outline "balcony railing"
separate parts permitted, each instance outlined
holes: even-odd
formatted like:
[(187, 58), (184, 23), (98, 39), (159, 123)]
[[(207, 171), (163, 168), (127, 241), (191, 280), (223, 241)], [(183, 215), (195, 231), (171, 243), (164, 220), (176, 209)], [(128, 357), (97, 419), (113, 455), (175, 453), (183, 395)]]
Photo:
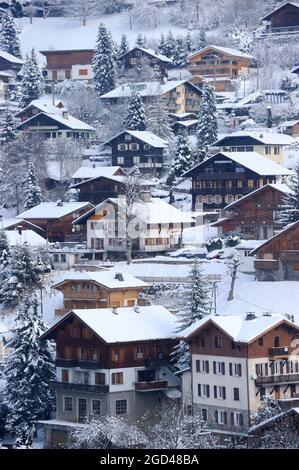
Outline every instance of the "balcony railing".
[(289, 354), (289, 347), (271, 347), (273, 348), (269, 348), (269, 355), (272, 356), (288, 356)]
[(145, 359), (145, 367), (150, 368), (156, 368), (169, 365), (169, 361), (165, 358), (154, 358), (150, 359)]
[(104, 364), (99, 361), (87, 360), (67, 359), (61, 358), (57, 358), (55, 362), (55, 365), (59, 367), (79, 367), (83, 369), (100, 369), (104, 368)]
[(136, 382), (135, 385), (135, 390), (138, 391), (144, 392), (156, 390), (160, 390), (167, 389), (168, 387), (168, 382), (166, 381), (154, 381), (150, 382)]
[(258, 259), (254, 260), (254, 265), (255, 269), (260, 270), (278, 270), (279, 266), (279, 264), (278, 260), (262, 259)]
[(109, 385), (93, 385), (78, 383), (74, 383), (64, 382), (53, 381), (52, 386), (57, 390), (79, 391), (89, 393), (95, 393), (104, 394), (109, 393)]
[(258, 386), (270, 385), (281, 384), (295, 383), (299, 383), (299, 374), (280, 374), (282, 375), (261, 376), (256, 378), (255, 381), (255, 385)]

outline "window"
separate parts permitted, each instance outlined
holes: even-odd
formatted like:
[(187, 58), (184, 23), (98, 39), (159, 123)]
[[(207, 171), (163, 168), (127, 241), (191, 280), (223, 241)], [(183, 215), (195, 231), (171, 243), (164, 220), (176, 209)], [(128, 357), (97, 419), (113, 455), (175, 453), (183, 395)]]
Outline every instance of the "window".
[(263, 347), (264, 343), (263, 337), (259, 337), (261, 338), (258, 338), (258, 345), (261, 347)]
[(225, 400), (226, 398), (226, 387), (224, 386), (214, 386), (214, 398), (217, 398)]
[(105, 385), (105, 373), (103, 373), (95, 372), (95, 385)]
[(115, 405), (115, 409), (116, 415), (126, 415), (127, 413), (127, 400), (125, 399), (121, 400), (116, 400)]
[[(123, 359), (123, 351), (118, 348), (114, 348), (116, 349), (112, 349), (111, 353), (112, 357), (112, 361), (115, 362), (122, 361)], [(116, 304), (112, 306), (115, 307), (119, 307), (119, 303), (117, 306)]]
[(205, 360), (196, 360), (196, 372), (200, 372), (209, 373), (209, 361)]
[(207, 409), (203, 408), (201, 411), (201, 415), (202, 421), (207, 422), (208, 418), (208, 414)]
[(62, 369), (62, 382), (68, 383), (69, 381), (69, 370), (67, 369)]
[(227, 424), (227, 412), (218, 410), (215, 410), (215, 422), (218, 424)]
[(98, 361), (99, 359), (99, 352), (98, 350), (93, 348), (92, 350), (91, 348), (91, 357), (92, 361)]
[(136, 349), (135, 347), (134, 354), (134, 359), (143, 359), (143, 348), (139, 347), (137, 347)]
[(270, 145), (266, 145), (265, 148), (265, 155), (270, 155), (271, 153), (271, 146)]
[(263, 374), (263, 364), (256, 364), (255, 367), (256, 375), (258, 376), (262, 376)]
[(280, 155), (280, 147), (278, 146), (274, 146), (274, 155)]
[(78, 401), (78, 407), (79, 421), (83, 420), (86, 418), (87, 414), (87, 400), (85, 399), (79, 398)]
[(123, 143), (122, 144), (118, 144), (117, 149), (120, 151), (126, 151), (127, 149), (127, 144)]
[(225, 363), (223, 362), (219, 362), (213, 361), (213, 373), (216, 374), (221, 375), (225, 375)]
[(198, 395), (199, 397), (208, 398), (210, 397), (210, 386), (207, 384), (198, 384)]
[(140, 162), (140, 157), (138, 156), (133, 156), (133, 163), (135, 164), (139, 164)]
[(205, 337), (202, 336), (200, 339), (200, 343), (201, 347), (205, 347), (206, 346)]
[(83, 383), (85, 384), (89, 384), (89, 373), (88, 371), (84, 371), (83, 374)]
[(253, 189), (254, 187), (254, 180), (250, 179), (249, 179), (247, 183), (248, 184), (248, 188)]
[(144, 150), (150, 150), (151, 146), (148, 144), (144, 144)]
[(229, 363), (229, 372), (231, 376), (237, 376), (241, 377), (242, 375), (242, 365), (239, 363), (234, 363), (236, 364)]
[(237, 412), (235, 413), (231, 413), (231, 425), (234, 426), (243, 426), (244, 424), (244, 418), (242, 413), (237, 413)]
[(62, 254), (60, 255), (61, 263), (66, 263), (66, 255), (65, 254)]
[(85, 348), (79, 348), (79, 360), (86, 360), (87, 358), (87, 352)]
[(117, 161), (118, 165), (120, 165), (124, 164), (124, 157), (117, 157)]
[(123, 372), (119, 372), (117, 373), (112, 373), (112, 384), (114, 385), (118, 385), (123, 384)]
[(54, 254), (54, 255), (53, 259), (54, 263), (58, 263), (59, 261), (59, 255), (58, 254)]
[(234, 341), (231, 341), (231, 349), (234, 350), (236, 349), (236, 345)]
[(234, 401), (239, 401), (240, 399), (240, 393), (239, 388), (234, 388), (233, 391)]
[(79, 69), (79, 76), (87, 76), (88, 74), (88, 70), (86, 69)]
[(222, 348), (222, 338), (218, 337), (215, 337), (214, 340), (214, 347), (218, 349), (221, 348)]
[(72, 412), (73, 410), (73, 399), (74, 398), (65, 396), (64, 398), (63, 407), (64, 411), (67, 412)]
[(279, 347), (280, 345), (280, 340), (279, 336), (275, 336), (277, 337), (274, 337), (274, 347)]
[(96, 415), (100, 415), (101, 413), (101, 401), (99, 400), (92, 400), (92, 413), (94, 413)]
[(139, 144), (135, 143), (131, 143), (133, 144), (129, 144), (129, 149), (133, 151), (139, 150)]
[(243, 186), (243, 180), (238, 180), (237, 182), (237, 186), (238, 188), (242, 188)]

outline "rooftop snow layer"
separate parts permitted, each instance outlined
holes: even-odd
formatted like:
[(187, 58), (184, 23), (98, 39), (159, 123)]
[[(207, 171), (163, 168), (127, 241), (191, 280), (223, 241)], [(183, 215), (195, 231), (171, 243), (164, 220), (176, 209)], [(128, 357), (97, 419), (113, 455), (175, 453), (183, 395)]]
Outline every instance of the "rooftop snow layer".
[(55, 202), (43, 202), (38, 205), (18, 215), (16, 218), (21, 219), (58, 219), (63, 217), (71, 213), (79, 211), (85, 208), (86, 206), (91, 205), (89, 202), (63, 202), (62, 205), (59, 205)]
[(162, 84), (157, 81), (149, 82), (145, 82), (130, 84), (123, 84), (107, 93), (103, 94), (100, 98), (113, 98), (130, 97), (133, 91), (137, 91), (141, 96), (160, 96), (172, 90), (178, 86), (188, 82), (188, 80), (181, 80), (177, 81), (168, 81)]
[(249, 169), (260, 175), (274, 175), (278, 176), (283, 175), (293, 175), (294, 172), (275, 162), (263, 156), (256, 152), (221, 152), (221, 154), (248, 168)]
[(240, 137), (251, 137), (255, 139), (265, 145), (291, 145), (296, 141), (292, 137), (285, 134), (265, 131), (266, 132), (242, 131), (238, 131), (231, 134), (226, 135), (212, 145), (216, 146), (220, 146), (216, 144), (218, 144), (224, 139), (229, 138), (227, 139), (232, 139)]
[(88, 166), (84, 166), (82, 167), (81, 167), (73, 174), (71, 178), (74, 179), (89, 179), (96, 178), (101, 176), (108, 177), (114, 176), (117, 171), (121, 170), (121, 167), (117, 166), (100, 166), (92, 167)]
[(12, 63), (19, 64), (24, 64), (24, 61), (21, 59), (5, 51), (1, 50), (0, 51), (0, 57), (1, 57), (6, 60)]
[(142, 287), (146, 287), (148, 284), (141, 280), (128, 273), (121, 273), (122, 279), (123, 280), (119, 280), (118, 271), (112, 270), (107, 270), (103, 271), (88, 272), (84, 271), (75, 271), (71, 272), (63, 273), (63, 279), (57, 284), (60, 284), (67, 280), (87, 280), (94, 281), (110, 289), (129, 288)]
[(108, 144), (116, 138), (120, 136), (124, 133), (127, 133), (153, 147), (158, 148), (164, 148), (168, 146), (168, 145), (167, 141), (161, 138), (153, 133), (149, 131), (136, 131), (126, 130), (113, 137), (107, 141), (104, 145)]
[(253, 59), (253, 56), (249, 54), (244, 53), (238, 50), (226, 47), (223, 47), (211, 45), (207, 45), (207, 46), (189, 55), (188, 58), (191, 58), (201, 52), (201, 53), (207, 50), (211, 49), (233, 56), (251, 59)]
[(42, 237), (32, 230), (22, 230), (20, 235), (18, 230), (5, 230), (5, 234), (6, 234), (8, 240), (8, 244), (11, 246), (27, 243), (31, 246), (45, 246), (48, 242)]

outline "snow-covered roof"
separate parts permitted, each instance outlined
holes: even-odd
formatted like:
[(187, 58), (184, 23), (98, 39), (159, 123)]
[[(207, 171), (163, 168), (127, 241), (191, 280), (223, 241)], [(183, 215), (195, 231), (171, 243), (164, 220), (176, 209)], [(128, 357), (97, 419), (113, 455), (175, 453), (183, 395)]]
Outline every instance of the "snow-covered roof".
[(292, 2), (286, 1), (288, 2), (285, 2), (273, 10), (262, 18), (262, 20), (268, 20), (271, 16), (282, 8), (289, 4), (298, 8), (299, 8), (299, 3), (297, 2)]
[(3, 218), (0, 223), (0, 229), (8, 229), (21, 224), (22, 222), (26, 222), (28, 225), (38, 229), (41, 231), (43, 231), (44, 230), (40, 227), (27, 221), (17, 218)]
[(1, 50), (0, 51), (0, 57), (1, 57), (6, 60), (12, 63), (19, 64), (21, 65), (24, 64), (24, 61), (21, 59), (5, 51)]
[(210, 315), (200, 320), (181, 332), (182, 337), (190, 339), (194, 333), (206, 326), (210, 322), (211, 322), (229, 335), (233, 341), (244, 343), (250, 343), (260, 335), (282, 323), (286, 323), (299, 331), (299, 325), (291, 322), (281, 315), (275, 314), (271, 315), (266, 315), (258, 316), (252, 319), (248, 319), (244, 318), (240, 315)]
[(105, 141), (104, 145), (110, 144), (109, 143), (118, 137), (125, 133), (130, 135), (145, 143), (150, 145), (155, 148), (165, 148), (168, 146), (168, 142), (153, 133), (149, 131), (137, 131), (125, 130), (110, 139), (106, 142)]
[(143, 288), (149, 286), (145, 282), (135, 277), (128, 273), (120, 273), (115, 270), (106, 270), (104, 271), (87, 272), (85, 271), (75, 271), (71, 272), (63, 273), (63, 280), (51, 287), (56, 287), (60, 285), (66, 281), (71, 280), (93, 281), (109, 289), (134, 288), (138, 287)]
[(249, 59), (253, 59), (253, 56), (249, 54), (244, 53), (238, 50), (226, 47), (223, 47), (211, 45), (207, 45), (207, 46), (189, 55), (188, 58), (189, 59), (199, 54), (199, 53), (203, 53), (209, 50), (210, 49), (226, 54), (231, 56)]
[[(275, 239), (286, 233), (294, 228), (298, 225), (299, 225), (299, 219), (298, 221), (288, 224), (286, 227), (279, 231), (273, 236), (267, 240), (259, 247), (255, 249), (250, 253), (251, 255), (256, 254), (259, 250), (261, 248), (265, 246), (271, 242)], [(267, 261), (265, 260), (264, 260), (262, 261)]]
[[(170, 91), (185, 83), (187, 83), (195, 89), (197, 87), (193, 84), (187, 80), (181, 80), (177, 81), (168, 81), (165, 83), (161, 83), (157, 81), (127, 84), (123, 84), (107, 93), (103, 94), (100, 98), (123, 98), (132, 96), (133, 91), (137, 91), (142, 97), (149, 96), (161, 96)], [(202, 92), (198, 89), (198, 93)]]
[(264, 240), (241, 240), (241, 242), (237, 245), (235, 247), (236, 250), (252, 250), (260, 246), (264, 243)]
[[(17, 127), (17, 130), (25, 126), (29, 123), (33, 122), (41, 116), (43, 115), (65, 126), (70, 129), (78, 131), (82, 131), (95, 132), (95, 128), (87, 124), (80, 120), (79, 120), (68, 114), (67, 113), (67, 117), (63, 116), (62, 112), (60, 113), (62, 114), (56, 113), (41, 112), (20, 123)], [(63, 109), (59, 110), (63, 111)]]
[(89, 166), (81, 166), (71, 177), (71, 179), (90, 179), (97, 178), (102, 176), (107, 177), (111, 177), (115, 175), (115, 173), (120, 172), (124, 175), (126, 175), (125, 171), (119, 166), (97, 166), (93, 167)]
[(282, 122), (279, 126), (280, 127), (292, 127), (299, 123), (299, 122), (298, 118), (297, 120), (291, 120)]
[(152, 306), (128, 307), (114, 309), (110, 308), (98, 309), (94, 309), (74, 310), (66, 315), (49, 329), (43, 336), (45, 337), (59, 325), (68, 320), (68, 316), (74, 315), (87, 325), (97, 335), (107, 343), (116, 343), (166, 339), (170, 339), (174, 337), (177, 326), (177, 318), (163, 306), (155, 305)]
[(176, 123), (181, 126), (188, 127), (189, 127), (193, 125), (198, 123), (198, 120), (196, 119), (192, 119), (194, 120), (177, 121)]
[(251, 137), (261, 143), (265, 145), (290, 145), (296, 142), (292, 137), (285, 134), (266, 131), (265, 132), (249, 131), (238, 131), (233, 133), (225, 135), (224, 137), (217, 141), (212, 145), (216, 146), (220, 146), (219, 145), (223, 139), (236, 139), (239, 137)]
[(12, 78), (15, 76), (10, 73), (4, 71), (0, 71), (0, 77), (5, 77)]
[(20, 234), (18, 230), (5, 230), (5, 234), (6, 234), (8, 240), (8, 244), (11, 246), (27, 243), (31, 246), (45, 246), (48, 242), (42, 237), (32, 230), (22, 230)]
[(137, 217), (145, 222), (149, 224), (155, 224), (162, 223), (166, 224), (171, 223), (194, 223), (194, 219), (180, 210), (171, 205), (164, 201), (159, 198), (152, 198), (151, 202), (136, 204), (134, 211)]
[(218, 155), (222, 155), (235, 162), (245, 167), (259, 175), (264, 176), (279, 176), (294, 175), (294, 171), (290, 170), (279, 164), (267, 158), (256, 152), (218, 152), (218, 153), (206, 160), (200, 163), (182, 175), (184, 177), (190, 177), (191, 173), (197, 168), (199, 168), (203, 165), (206, 165), (208, 161), (212, 159)]
[(298, 407), (294, 407), (275, 415), (268, 418), (253, 426), (248, 430), (248, 434), (251, 435), (256, 433), (256, 431), (266, 428), (273, 423), (274, 423), (287, 416), (292, 415), (299, 415), (299, 409)]
[(59, 205), (55, 202), (43, 202), (38, 205), (28, 210), (23, 212), (16, 217), (19, 219), (58, 219), (63, 217), (71, 213), (79, 211), (92, 205), (88, 202), (64, 202)]
[(146, 48), (141, 47), (137, 45), (136, 45), (131, 48), (125, 53), (118, 57), (119, 59), (125, 55), (136, 49), (137, 49), (150, 55), (153, 57), (165, 62), (172, 63), (172, 60), (164, 55), (157, 53), (154, 50)]
[(226, 206), (225, 209), (226, 210), (238, 205), (238, 204), (251, 197), (255, 194), (259, 192), (260, 192), (266, 188), (271, 187), (276, 190), (286, 194), (290, 193), (291, 191), (290, 187), (286, 184), (282, 183), (270, 183), (272, 184), (267, 184), (245, 195), (236, 201)]

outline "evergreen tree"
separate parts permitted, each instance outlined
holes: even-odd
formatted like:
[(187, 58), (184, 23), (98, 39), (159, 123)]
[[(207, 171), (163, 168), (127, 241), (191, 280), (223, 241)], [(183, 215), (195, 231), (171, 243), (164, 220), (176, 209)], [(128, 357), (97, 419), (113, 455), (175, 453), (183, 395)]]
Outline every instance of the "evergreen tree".
[(146, 45), (146, 38), (144, 35), (143, 37), (141, 33), (139, 34), (138, 35), (136, 39), (136, 45), (140, 47), (143, 47), (143, 49)]
[(5, 143), (13, 141), (16, 138), (15, 125), (13, 116), (10, 110), (7, 110), (5, 117), (5, 120), (4, 125), (0, 132), (0, 141)]
[(16, 245), (12, 251), (7, 266), (2, 270), (0, 292), (0, 301), (6, 308), (15, 307), (22, 299), (26, 295), (32, 290), (42, 285), (41, 275), (49, 271), (49, 266), (39, 253), (33, 253), (28, 244), (24, 244)]
[(98, 30), (97, 40), (96, 44), (94, 57), (92, 62), (93, 70), (94, 75), (93, 82), (94, 87), (100, 96), (112, 90), (115, 86), (116, 64), (114, 56), (114, 48), (110, 32), (108, 31), (103, 23), (101, 23)]
[(15, 433), (15, 446), (31, 447), (33, 432), (37, 419), (45, 418), (53, 406), (53, 396), (50, 387), (50, 383), (55, 377), (54, 361), (47, 342), (40, 340), (41, 335), (45, 332), (46, 328), (43, 324), (36, 295), (25, 299), (17, 314), (11, 338), (7, 346), (12, 351), (5, 363), (4, 376), (6, 380), (4, 393), (9, 409), (7, 420), (7, 426), (10, 431)]
[(166, 42), (164, 34), (162, 33), (160, 37), (159, 43), (157, 48), (157, 52), (163, 55), (166, 55), (166, 51), (165, 46)]
[(173, 64), (177, 67), (181, 68), (186, 67), (187, 63), (187, 55), (185, 46), (182, 37), (177, 37), (174, 44), (173, 54), (172, 56)]
[(171, 119), (167, 110), (166, 104), (164, 99), (159, 96), (156, 100), (149, 105), (147, 109), (147, 129), (160, 137), (166, 141), (171, 142), (174, 140), (174, 136), (172, 128)]
[(15, 56), (15, 57), (22, 58), (19, 39), (17, 35), (16, 26), (12, 15), (7, 9), (1, 13), (0, 36), (0, 49), (9, 53)]
[(203, 28), (201, 28), (196, 38), (194, 45), (194, 50), (200, 50), (207, 46), (208, 44), (206, 36), (205, 29)]
[(28, 171), (25, 178), (24, 183), (24, 210), (28, 210), (34, 207), (42, 202), (42, 197), (40, 188), (38, 182), (34, 164), (30, 161)]
[(193, 163), (193, 159), (192, 152), (190, 145), (189, 139), (186, 133), (182, 133), (177, 136), (175, 143), (174, 159), (173, 170), (174, 174), (178, 177), (180, 176), (192, 167)]
[(197, 145), (199, 151), (206, 150), (208, 146), (213, 144), (217, 139), (218, 128), (217, 117), (216, 102), (215, 98), (214, 89), (210, 84), (206, 82), (203, 86), (202, 91), (202, 96), (200, 104), (198, 116), (197, 139)]
[(171, 31), (169, 31), (167, 35), (164, 48), (166, 57), (171, 58), (173, 56), (175, 48), (175, 40)]
[(273, 124), (272, 115), (272, 109), (271, 107), (267, 107), (267, 128), (272, 128)]
[(185, 38), (186, 50), (188, 54), (192, 51), (192, 38), (190, 32), (188, 32)]
[[(0, 232), (0, 271), (6, 266), (8, 262), (9, 250), (9, 245), (7, 236), (4, 230), (1, 229)], [(1, 273), (0, 276), (1, 278)]]
[(295, 175), (292, 179), (290, 185), (290, 191), (283, 197), (281, 205), (279, 209), (279, 222), (283, 227), (291, 223), (297, 222), (299, 219), (299, 164), (296, 165), (295, 171)]
[(32, 100), (39, 99), (44, 93), (44, 82), (38, 66), (38, 65), (34, 49), (32, 49), (30, 56), (26, 56), (25, 64), (23, 66), (21, 70), (21, 77), (22, 75), (21, 84), (21, 94), (20, 107), (24, 108), (29, 105)]
[(130, 99), (126, 115), (124, 121), (124, 128), (127, 130), (133, 130), (144, 131), (146, 128), (146, 124), (145, 109), (142, 97), (140, 95), (138, 92), (134, 91)]
[(128, 37), (124, 34), (122, 34), (121, 38), (121, 42), (119, 48), (119, 56), (120, 56), (128, 52), (129, 50), (129, 44), (127, 38)]
[(272, 418), (276, 416), (282, 412), (281, 408), (277, 401), (271, 396), (265, 395), (262, 399), (261, 403), (256, 413), (253, 414), (253, 420), (255, 425), (260, 423), (270, 418)]

